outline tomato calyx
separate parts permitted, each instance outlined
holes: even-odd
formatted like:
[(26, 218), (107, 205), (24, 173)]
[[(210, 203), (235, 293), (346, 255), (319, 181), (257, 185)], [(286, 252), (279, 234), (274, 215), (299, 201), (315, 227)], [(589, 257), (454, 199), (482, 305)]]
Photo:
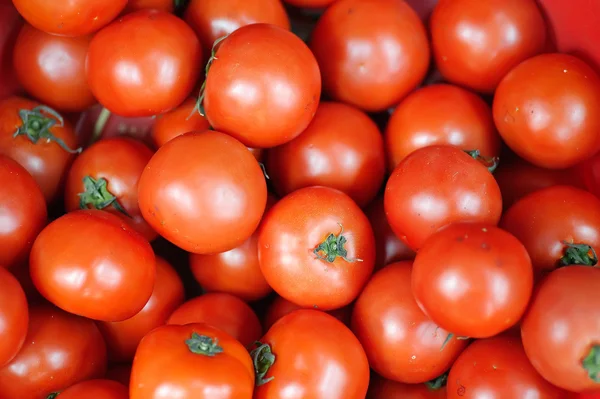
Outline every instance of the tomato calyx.
[(82, 149), (81, 147), (74, 150), (69, 147), (61, 138), (57, 137), (50, 132), (50, 129), (55, 126), (60, 127), (64, 127), (64, 120), (62, 116), (50, 107), (41, 105), (30, 109), (20, 109), (19, 114), (22, 124), (13, 135), (13, 139), (19, 136), (26, 136), (34, 145), (41, 139), (50, 142), (52, 141), (56, 143), (65, 151), (72, 154), (76, 154), (81, 153)]
[(497, 168), (499, 164), (499, 157), (490, 157), (481, 155), (479, 150), (466, 150), (465, 152), (473, 158), (481, 163), (487, 168), (490, 173), (493, 173)]
[(438, 390), (446, 386), (448, 377), (448, 372), (446, 372), (438, 377), (431, 380), (425, 383), (428, 389), (433, 391)]
[(348, 240), (343, 235), (343, 225), (338, 223), (340, 227), (340, 231), (338, 234), (330, 233), (324, 241), (314, 248), (313, 252), (317, 259), (332, 263), (339, 257), (350, 263), (357, 262), (355, 261), (362, 262), (362, 259), (356, 258), (347, 258), (347, 251), (344, 247)]
[(223, 348), (218, 345), (218, 340), (210, 337), (193, 332), (191, 338), (186, 340), (185, 343), (190, 351), (195, 354), (212, 357), (224, 351)]
[(471, 337), (458, 336), (454, 336), (456, 335), (452, 333), (448, 333), (448, 334), (442, 345), (440, 349), (440, 352), (443, 351), (446, 346), (452, 339), (452, 338), (456, 338), (458, 340), (469, 340), (470, 338)]
[(251, 351), (250, 355), (253, 361), (255, 372), (255, 382), (256, 386), (260, 386), (265, 384), (269, 382), (275, 378), (273, 376), (265, 378), (267, 373), (275, 362), (275, 356), (272, 352), (271, 348), (269, 344), (264, 344), (259, 341), (255, 342), (256, 348)]
[(211, 55), (206, 64), (205, 69), (205, 77), (204, 81), (201, 86), (199, 96), (197, 100), (196, 105), (194, 109), (188, 118), (189, 119), (193, 113), (197, 111), (201, 116), (205, 117), (205, 112), (203, 104), (204, 99), (205, 95), (206, 83), (208, 78), (208, 74), (211, 66), (213, 62), (217, 59), (216, 54), (218, 45), (230, 35), (225, 35), (217, 39), (216, 39), (212, 46)]
[(116, 210), (128, 217), (131, 217), (118, 201), (116, 197), (107, 189), (107, 179), (101, 178), (96, 180), (90, 176), (86, 176), (83, 178), (84, 192), (78, 194), (80, 201), (79, 203), (80, 209), (89, 209), (90, 204), (94, 209), (101, 210), (112, 205)]
[(591, 349), (588, 355), (583, 359), (582, 364), (584, 368), (587, 372), (589, 377), (596, 383), (600, 383), (600, 345), (594, 345)]
[(54, 393), (50, 393), (46, 398), (47, 399), (55, 399), (59, 394), (59, 392), (52, 392)]
[(597, 254), (594, 249), (590, 246), (586, 244), (576, 244), (565, 242), (562, 243), (567, 246), (566, 247), (564, 256), (559, 261), (560, 266), (580, 265), (587, 266), (595, 266), (598, 262)]

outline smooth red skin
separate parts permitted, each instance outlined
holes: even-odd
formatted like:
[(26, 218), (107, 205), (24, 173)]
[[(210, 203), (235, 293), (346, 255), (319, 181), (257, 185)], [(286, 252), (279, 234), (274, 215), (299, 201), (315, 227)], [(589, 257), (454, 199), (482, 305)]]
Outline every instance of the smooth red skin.
[(470, 156), (460, 149), (452, 146), (437, 145), (419, 149), (407, 156), (394, 170), (387, 183), (384, 196), (384, 208), (390, 226), (396, 235), (415, 251), (421, 248), (428, 238), (442, 227), (459, 222), (477, 222), (496, 225), (500, 219), (502, 210), (501, 192), (493, 176), (484, 165)]
[(109, 367), (104, 378), (114, 381), (118, 382), (128, 387), (130, 384), (131, 368), (132, 368), (131, 364), (116, 364)]
[(185, 133), (193, 131), (204, 131), (210, 128), (208, 121), (197, 111), (195, 111), (197, 99), (190, 97), (179, 106), (173, 110), (161, 115), (157, 116), (150, 133), (151, 139), (155, 148), (160, 148), (167, 142)]
[(13, 65), (12, 56), (14, 47), (19, 33), (24, 21), (10, 0), (1, 0), (0, 3), (0, 101), (21, 91)]
[(68, 213), (49, 224), (38, 236), (32, 248), (30, 258), (30, 271), (33, 282), (40, 293), (53, 304), (66, 311), (96, 320), (107, 321), (121, 321), (134, 316), (143, 308), (151, 296), (155, 282), (156, 270), (154, 253), (149, 243), (121, 219), (107, 212), (95, 210), (82, 210)]
[(572, 56), (564, 54), (545, 54), (530, 59), (522, 63), (507, 74), (496, 90), (493, 106), (494, 119), (499, 132), (505, 142), (513, 151), (526, 160), (538, 166), (553, 169), (560, 169), (570, 167), (590, 157), (600, 150), (600, 115), (594, 111), (600, 107), (600, 75), (584, 62)]
[(276, 322), (259, 342), (269, 344), (276, 360), (267, 373), (266, 378), (275, 377), (270, 382), (256, 387), (253, 399), (276, 399), (286, 397), (313, 399), (364, 399), (367, 392), (369, 381), (369, 365), (364, 351), (359, 342), (349, 329), (338, 320), (326, 313), (310, 309), (303, 309), (291, 313)]
[(103, 376), (106, 370), (106, 348), (101, 335), (93, 321), (67, 313), (51, 306), (33, 306), (29, 311), (30, 318), (29, 327), (25, 343), (19, 353), (10, 363), (0, 370), (0, 387), (3, 398), (35, 399), (46, 398), (50, 393), (61, 391), (78, 382)]
[[(247, 350), (237, 341), (226, 333), (206, 324), (189, 324), (184, 326), (170, 325), (157, 328), (144, 337), (136, 353), (132, 369), (130, 388), (130, 399), (159, 399), (176, 397), (180, 399), (251, 399), (254, 386), (254, 367)], [(192, 353), (184, 342), (191, 337), (193, 332), (216, 339), (224, 351), (212, 357)]]
[(202, 66), (202, 49), (198, 39), (191, 28), (181, 20), (170, 13), (156, 10), (141, 10), (122, 17), (95, 35), (90, 44), (87, 59), (87, 78), (90, 89), (101, 104), (112, 112), (124, 116), (150, 116), (166, 112), (178, 106), (189, 96), (201, 72)]
[(204, 103), (207, 119), (213, 128), (233, 136), (249, 147), (268, 148), (283, 144), (298, 136), (309, 124), (316, 112), (321, 92), (321, 77), (316, 59), (307, 46), (295, 35), (287, 30), (277, 26), (261, 23), (242, 27), (227, 37), (218, 48), (215, 59), (207, 75)]
[(29, 322), (29, 316), (27, 299), (23, 290), (19, 282), (10, 272), (5, 269), (0, 267), (0, 367), (2, 367), (11, 361), (18, 353), (25, 341)]
[(110, 362), (131, 362), (141, 339), (148, 333), (155, 328), (165, 324), (170, 315), (184, 302), (185, 293), (182, 281), (171, 265), (161, 258), (156, 257), (156, 281), (152, 294), (143, 309), (133, 317), (120, 322), (101, 322), (97, 323), (107, 345), (108, 354)]
[[(581, 187), (594, 194), (595, 196), (600, 197), (600, 152), (592, 157), (575, 167), (576, 175), (580, 176), (582, 182)], [(571, 179), (573, 179), (573, 173), (571, 173)]]
[(276, 191), (282, 197), (300, 188), (319, 185), (337, 189), (349, 195), (359, 206), (364, 207), (372, 201), (381, 187), (385, 173), (385, 156), (382, 136), (376, 124), (362, 111), (346, 104), (333, 102), (321, 102), (314, 117), (306, 130), (293, 140), (283, 145), (268, 150), (266, 160), (267, 172)]
[(3, 155), (0, 155), (0, 249), (0, 267), (11, 268), (25, 261), (36, 237), (46, 224), (47, 216), (46, 204), (43, 194), (35, 181), (27, 171), (15, 161)]
[(46, 33), (35, 28), (26, 23), (21, 30), (14, 48), (13, 61), (17, 77), (21, 85), (31, 95), (46, 105), (60, 111), (77, 112), (82, 111), (96, 103), (95, 99), (88, 86), (85, 75), (85, 62), (91, 36), (69, 37), (62, 37)]
[(501, 80), (510, 70), (521, 62), (542, 52), (546, 45), (546, 26), (541, 12), (534, 0), (493, 0), (482, 2), (475, 0), (440, 0), (431, 15), (430, 24), (433, 54), (438, 69), (447, 81), (485, 93), (493, 93)]
[(237, 340), (246, 347), (249, 347), (261, 337), (262, 333), (262, 327), (258, 318), (250, 306), (240, 299), (230, 294), (224, 293), (208, 293), (190, 300), (189, 300), (174, 310), (168, 319), (167, 324), (183, 325), (193, 323), (205, 323), (213, 326), (227, 333)]
[[(193, 132), (173, 139), (160, 148), (149, 162), (140, 179), (138, 186), (139, 205), (144, 218), (159, 234), (179, 247), (189, 252), (202, 254), (219, 253), (238, 247), (251, 236), (259, 224), (266, 206), (267, 196), (266, 182), (262, 170), (254, 157), (243, 144), (228, 135), (218, 132)], [(189, 204), (180, 198), (194, 199)]]
[(442, 328), (460, 337), (485, 338), (493, 336), (512, 327), (522, 318), (532, 294), (533, 284), (533, 271), (530, 258), (524, 246), (514, 236), (494, 226), (477, 223), (458, 223), (449, 226), (432, 236), (418, 252), (414, 262), (412, 274), (412, 291), (419, 306), (430, 318)]
[(406, 384), (378, 377), (376, 377), (371, 379), (367, 399), (446, 399), (446, 386), (437, 390), (431, 390), (424, 384)]
[[(372, 229), (366, 216), (350, 197), (340, 191), (325, 187), (308, 187), (296, 191), (281, 199), (264, 217), (259, 234), (258, 245), (259, 260), (262, 272), (270, 286), (282, 297), (305, 308), (313, 307), (326, 311), (346, 306), (356, 298), (372, 274), (375, 260), (375, 243)], [(361, 259), (350, 262), (338, 256), (332, 263), (317, 258), (313, 250), (331, 234), (340, 235), (341, 225), (347, 241), (344, 246), (347, 251), (347, 259)]]
[(153, 152), (141, 142), (128, 137), (116, 137), (101, 140), (89, 147), (78, 156), (73, 163), (67, 176), (65, 187), (65, 207), (68, 212), (80, 209), (80, 201), (79, 194), (85, 192), (83, 181), (84, 177), (89, 176), (97, 180), (103, 178), (107, 180), (107, 188), (117, 199), (118, 203), (123, 207), (129, 216), (125, 215), (113, 206), (109, 206), (103, 209), (120, 217), (149, 241), (156, 238), (157, 234), (142, 216), (138, 203), (138, 185), (141, 174), (152, 157)]
[(323, 79), (323, 90), (334, 99), (370, 111), (382, 111), (400, 102), (405, 96), (419, 85), (427, 73), (430, 59), (429, 45), (425, 28), (416, 12), (402, 0), (376, 0), (372, 1), (352, 0), (338, 0), (332, 4), (320, 18), (313, 32), (310, 47), (318, 61)]
[(528, 359), (518, 336), (502, 335), (496, 337), (475, 341), (461, 354), (454, 364), (448, 376), (447, 389), (447, 399), (496, 399), (533, 397), (541, 399), (565, 399), (566, 392), (552, 385), (541, 377), (533, 367)]
[(80, 399), (86, 397), (92, 397), (95, 399), (129, 399), (128, 387), (120, 383), (105, 379), (98, 379), (94, 380), (90, 380), (78, 383), (65, 390), (60, 393), (61, 399)]
[[(13, 96), (0, 102), (0, 154), (6, 155), (20, 163), (34, 178), (40, 188), (47, 202), (51, 202), (62, 188), (62, 183), (74, 156), (61, 148), (56, 142), (48, 142), (44, 140), (40, 140), (35, 144), (23, 135), (16, 138), (12, 136), (23, 123), (18, 113), (20, 109), (30, 110), (42, 104), (21, 97)], [(74, 132), (69, 122), (65, 119), (63, 127), (54, 126), (50, 130), (54, 136), (63, 140), (70, 149), (75, 150), (77, 146), (77, 140)]]
[(332, 4), (337, 0), (282, 0), (286, 3), (297, 7), (308, 8), (323, 8), (327, 7)]
[(417, 149), (428, 146), (444, 144), (456, 146), (464, 150), (479, 150), (482, 156), (492, 157), (500, 155), (501, 140), (495, 128), (491, 108), (477, 95), (459, 87), (446, 84), (434, 84), (417, 90), (404, 99), (393, 112), (385, 131), (385, 144), (389, 170), (391, 171), (408, 155)]
[(361, 343), (367, 355), (371, 368), (381, 376), (395, 381), (414, 384), (426, 382), (436, 378), (448, 370), (454, 361), (468, 344), (467, 340), (452, 339), (444, 345), (449, 332), (441, 328), (425, 315), (416, 303), (411, 290), (412, 261), (405, 261), (391, 264), (376, 273), (368, 283), (355, 303), (352, 315), (352, 330)]
[(595, 392), (593, 393), (571, 393), (571, 396), (569, 396), (569, 399), (600, 399), (600, 393)]
[(128, 0), (127, 4), (123, 12), (124, 13), (129, 13), (141, 10), (150, 9), (154, 9), (173, 13), (175, 10), (175, 2), (172, 0)]
[[(302, 307), (279, 296), (276, 296), (267, 309), (263, 319), (263, 327), (265, 331), (268, 331), (278, 320), (291, 313), (297, 310), (303, 309)], [(345, 325), (349, 327), (350, 326), (350, 322), (352, 310), (352, 305), (343, 307), (325, 312), (334, 317), (340, 321)]]

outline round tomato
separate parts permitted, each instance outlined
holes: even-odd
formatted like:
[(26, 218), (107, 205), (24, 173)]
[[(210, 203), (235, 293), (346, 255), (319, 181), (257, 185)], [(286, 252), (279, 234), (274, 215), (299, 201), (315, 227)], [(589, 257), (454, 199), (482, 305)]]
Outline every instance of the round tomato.
[(149, 9), (153, 9), (168, 12), (174, 12), (177, 3), (180, 3), (180, 1), (175, 0), (129, 0), (125, 9), (123, 13), (129, 13), (141, 10)]
[(0, 391), (3, 398), (36, 399), (45, 398), (52, 393), (61, 391), (78, 382), (103, 376), (106, 370), (106, 347), (101, 335), (93, 321), (67, 313), (51, 306), (37, 306), (30, 308), (29, 326), (25, 343), (15, 358), (0, 370)]
[(182, 20), (167, 12), (155, 10), (141, 10), (122, 17), (94, 36), (90, 44), (87, 59), (87, 78), (90, 89), (101, 104), (112, 112), (124, 116), (150, 116), (168, 111), (176, 107), (184, 101), (193, 89), (202, 69), (202, 50), (198, 39), (191, 28)]
[(417, 90), (404, 99), (394, 111), (390, 119), (385, 132), (385, 142), (390, 172), (408, 155), (418, 148), (439, 144), (453, 145), (465, 150), (479, 150), (482, 156), (495, 157), (500, 153), (500, 138), (496, 131), (490, 107), (478, 96), (462, 88), (445, 84), (435, 84)]
[(411, 153), (396, 167), (387, 183), (384, 198), (384, 208), (390, 225), (395, 234), (416, 251), (423, 246), (427, 238), (443, 227), (455, 222), (480, 222), (496, 225), (501, 218), (502, 202), (500, 190), (493, 176), (485, 165), (458, 148), (446, 145), (423, 147)]
[(132, 369), (130, 388), (130, 399), (160, 399), (165, 398), (192, 399), (251, 399), (254, 386), (254, 374), (252, 361), (245, 347), (226, 333), (205, 324), (189, 324), (185, 325), (169, 325), (157, 328), (143, 338), (137, 350)]
[(160, 148), (149, 162), (140, 179), (138, 187), (139, 206), (144, 218), (160, 235), (188, 252), (203, 254), (224, 252), (237, 247), (249, 238), (258, 226), (266, 205), (267, 195), (266, 184), (262, 169), (248, 149), (234, 138), (219, 132), (192, 132), (173, 139)]
[(116, 364), (109, 367), (104, 378), (114, 381), (118, 382), (128, 387), (129, 387), (130, 383), (131, 369), (131, 364)]
[(310, 46), (319, 64), (323, 78), (323, 88), (333, 99), (347, 103), (369, 111), (382, 111), (398, 103), (405, 96), (420, 84), (427, 72), (430, 58), (429, 46), (425, 28), (416, 12), (402, 0), (338, 0), (331, 5), (320, 18), (313, 33)]
[(86, 397), (97, 399), (129, 399), (128, 388), (122, 384), (117, 382), (105, 379), (95, 379), (81, 382), (70, 387), (59, 394), (60, 399), (80, 399)]
[[(268, 331), (278, 320), (291, 313), (297, 310), (303, 309), (302, 307), (279, 296), (276, 296), (267, 309), (263, 319), (263, 327), (265, 331)], [(350, 325), (350, 321), (352, 309), (351, 305), (332, 310), (326, 312), (348, 326)]]
[(352, 199), (340, 191), (324, 187), (308, 187), (296, 191), (281, 199), (265, 216), (259, 233), (258, 244), (258, 252), (260, 267), (269, 285), (281, 296), (305, 308), (312, 307), (327, 310), (339, 308), (349, 304), (356, 298), (371, 275), (374, 267), (375, 253), (374, 235), (368, 219)]
[(4, 0), (0, 2), (0, 101), (20, 91), (13, 63), (13, 51), (18, 35), (23, 24), (23, 20), (11, 1)]
[(30, 258), (30, 270), (33, 282), (42, 295), (57, 306), (69, 312), (96, 320), (107, 321), (121, 321), (132, 317), (142, 310), (152, 293), (155, 282), (155, 256), (149, 243), (118, 217), (104, 211), (92, 210), (70, 212), (50, 223), (38, 236), (32, 248)]
[(0, 367), (2, 367), (12, 360), (18, 353), (25, 341), (29, 322), (28, 305), (26, 296), (18, 280), (8, 271), (0, 267)]
[(543, 16), (537, 5), (535, 0), (490, 0), (483, 2), (476, 0), (440, 0), (432, 13), (430, 22), (433, 52), (437, 67), (447, 81), (485, 93), (493, 93), (501, 79), (517, 64), (543, 51), (546, 44), (546, 28)]
[(167, 142), (180, 135), (193, 131), (203, 131), (207, 130), (211, 127), (205, 117), (196, 112), (196, 99), (191, 97), (175, 109), (162, 115), (158, 115), (151, 131), (151, 138), (155, 148), (160, 148)]
[(446, 375), (440, 378), (443, 382), (443, 386), (437, 387), (442, 383), (432, 382), (429, 384), (406, 384), (381, 378), (377, 376), (372, 379), (369, 388), (367, 399), (447, 399), (445, 384)]
[(529, 256), (524, 246), (514, 236), (494, 226), (475, 223), (455, 223), (441, 230), (430, 238), (420, 250), (415, 258), (412, 276), (412, 291), (419, 306), (430, 318), (442, 328), (460, 337), (484, 338), (493, 336), (513, 326), (518, 322), (525, 311), (532, 293), (533, 285), (533, 270)]
[(328, 102), (321, 102), (313, 119), (305, 131), (295, 139), (281, 146), (271, 149), (267, 152), (266, 165), (269, 177), (277, 193), (282, 196), (300, 188), (318, 185), (335, 188), (348, 194), (359, 206), (363, 207), (370, 203), (377, 194), (383, 182), (385, 171), (385, 157), (382, 137), (376, 124), (363, 112), (351, 106), (342, 103)]
[(310, 123), (318, 107), (321, 90), (321, 79), (318, 64), (308, 47), (294, 34), (280, 27), (268, 24), (261, 23), (244, 26), (232, 33), (220, 44), (206, 77), (206, 85), (204, 93), (204, 106), (208, 120), (215, 129), (228, 133), (250, 147), (268, 148), (283, 144), (298, 136)]
[(600, 150), (600, 114), (594, 111), (600, 108), (600, 75), (584, 62), (574, 56), (563, 54), (545, 54), (530, 59), (520, 64), (507, 74), (496, 90), (493, 106), (494, 119), (500, 134), (506, 143), (513, 151), (526, 160), (536, 165), (547, 168), (558, 169), (570, 167), (592, 156)]

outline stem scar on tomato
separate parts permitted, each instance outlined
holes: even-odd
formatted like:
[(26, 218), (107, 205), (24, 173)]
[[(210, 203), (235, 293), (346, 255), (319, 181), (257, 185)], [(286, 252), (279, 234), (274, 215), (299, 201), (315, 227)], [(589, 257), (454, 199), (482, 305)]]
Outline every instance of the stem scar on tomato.
[(347, 251), (344, 246), (347, 240), (343, 235), (343, 225), (339, 222), (340, 230), (337, 236), (333, 233), (330, 233), (325, 240), (316, 247), (313, 251), (317, 259), (332, 263), (339, 257), (350, 263), (357, 261), (362, 263), (362, 259), (356, 258), (347, 258)]
[(84, 192), (78, 194), (80, 201), (79, 203), (80, 209), (89, 209), (90, 204), (94, 209), (101, 210), (112, 205), (116, 210), (128, 217), (131, 217), (118, 201), (116, 197), (107, 189), (107, 180), (103, 178), (96, 180), (90, 176), (86, 176), (83, 178)]
[(498, 166), (500, 158), (496, 156), (492, 157), (485, 156), (481, 155), (479, 150), (466, 150), (465, 152), (473, 158), (483, 164), (488, 169), (490, 173), (494, 173)]
[(597, 254), (594, 249), (590, 246), (586, 244), (578, 244), (570, 243), (563, 241), (566, 246), (565, 253), (563, 257), (559, 261), (560, 266), (578, 265), (591, 266), (595, 266), (598, 262)]
[(19, 110), (19, 117), (21, 118), (22, 124), (13, 135), (13, 139), (24, 134), (34, 145), (42, 138), (48, 142), (55, 142), (65, 151), (72, 154), (78, 154), (82, 152), (82, 147), (73, 150), (60, 138), (51, 133), (50, 129), (55, 126), (60, 127), (64, 127), (64, 120), (62, 116), (50, 107), (41, 105), (30, 109), (23, 109)]
[(446, 372), (438, 377), (431, 380), (425, 383), (428, 389), (433, 391), (438, 390), (446, 386), (448, 377), (448, 372)]
[(205, 94), (206, 84), (208, 76), (208, 73), (213, 62), (217, 59), (216, 54), (217, 48), (219, 44), (229, 36), (229, 33), (215, 40), (212, 47), (211, 55), (206, 64), (205, 69), (205, 77), (204, 81), (201, 86), (199, 96), (196, 103), (196, 106), (190, 115), (187, 119), (189, 119), (193, 114), (196, 110), (201, 116), (205, 117), (205, 111), (203, 105)]
[(253, 361), (255, 372), (255, 382), (256, 386), (260, 386), (265, 384), (269, 382), (274, 379), (274, 377), (264, 378), (274, 363), (275, 361), (275, 356), (272, 352), (271, 348), (269, 344), (264, 344), (258, 341), (254, 343), (257, 347), (250, 352), (250, 355)]
[(218, 341), (216, 338), (214, 339), (204, 335), (193, 332), (191, 338), (186, 340), (185, 343), (188, 347), (188, 348), (192, 353), (212, 357), (223, 352), (223, 348), (218, 345)]
[(584, 368), (588, 373), (589, 377), (596, 383), (600, 383), (600, 345), (594, 345), (587, 356), (583, 359), (582, 364)]

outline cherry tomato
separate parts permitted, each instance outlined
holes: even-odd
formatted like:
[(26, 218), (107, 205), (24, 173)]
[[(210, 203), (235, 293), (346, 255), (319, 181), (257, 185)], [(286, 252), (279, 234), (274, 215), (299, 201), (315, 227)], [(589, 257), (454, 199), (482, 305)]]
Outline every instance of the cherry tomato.
[(143, 338), (137, 350), (132, 369), (130, 389), (130, 399), (159, 399), (166, 398), (191, 399), (251, 399), (254, 385), (254, 374), (252, 360), (244, 347), (237, 341), (226, 333), (205, 324), (188, 324), (183, 326), (169, 325), (157, 328)]
[(168, 142), (159, 149), (147, 165), (139, 181), (138, 190), (139, 207), (145, 220), (162, 236), (188, 252), (204, 254), (228, 251), (239, 246), (252, 235), (260, 221), (266, 205), (267, 193), (265, 178), (257, 161), (244, 145), (228, 135), (218, 132), (196, 132), (183, 135)]
[(0, 3), (0, 101), (17, 93), (20, 89), (13, 64), (13, 50), (19, 33), (24, 21), (10, 0), (2, 0)]
[(321, 79), (318, 64), (308, 47), (293, 33), (274, 25), (261, 23), (244, 26), (232, 33), (220, 44), (207, 74), (204, 95), (204, 106), (208, 120), (215, 129), (231, 135), (250, 147), (268, 148), (283, 144), (298, 136), (310, 123), (318, 107), (321, 90)]
[(517, 66), (502, 80), (495, 94), (493, 106), (494, 119), (500, 134), (506, 143), (513, 151), (526, 160), (541, 167), (557, 169), (570, 167), (590, 157), (600, 150), (600, 115), (594, 111), (600, 107), (600, 76), (588, 65), (576, 57), (564, 54), (545, 54), (530, 59)]
[(129, 13), (141, 10), (150, 9), (154, 9), (173, 13), (175, 10), (175, 5), (178, 1), (170, 0), (129, 0), (125, 9), (123, 13)]
[(0, 388), (3, 398), (35, 399), (46, 398), (49, 394), (61, 391), (78, 382), (103, 376), (106, 370), (106, 348), (101, 335), (93, 321), (68, 313), (51, 306), (37, 306), (29, 309), (30, 320), (25, 344), (14, 359), (0, 370)]
[(445, 145), (437, 145), (418, 149), (405, 158), (395, 169), (387, 183), (384, 198), (384, 205), (389, 224), (397, 236), (409, 245), (412, 249), (417, 250), (422, 247), (428, 237), (443, 227), (455, 222), (479, 222), (496, 225), (500, 219), (502, 208), (502, 202), (500, 190), (493, 176), (483, 164), (456, 147)]
[(95, 399), (129, 399), (128, 388), (123, 384), (113, 381), (105, 379), (96, 379), (78, 383), (65, 390), (60, 393), (60, 399), (80, 399), (86, 397), (92, 397)]
[(116, 364), (109, 367), (104, 378), (118, 382), (128, 387), (129, 387), (130, 383), (131, 369), (131, 364)]
[(417, 254), (412, 273), (412, 291), (419, 306), (430, 318), (442, 328), (460, 337), (487, 338), (506, 330), (518, 322), (525, 311), (532, 293), (533, 285), (533, 271), (530, 258), (524, 246), (514, 236), (494, 226), (476, 223), (457, 223), (444, 228), (429, 239)]
[(153, 125), (151, 132), (151, 138), (155, 148), (159, 148), (172, 139), (185, 133), (193, 131), (204, 131), (210, 128), (208, 121), (195, 110), (196, 106), (196, 98), (190, 97), (176, 109), (161, 115), (157, 116), (156, 121)]
[(440, 0), (432, 13), (430, 22), (433, 52), (437, 67), (447, 81), (485, 93), (493, 93), (502, 78), (514, 67), (521, 62), (542, 52), (546, 44), (546, 28), (543, 16), (534, 0), (491, 0), (484, 2), (476, 0)]
[(428, 40), (425, 28), (416, 12), (402, 0), (338, 0), (331, 5), (320, 18), (313, 33), (310, 46), (319, 64), (323, 78), (323, 90), (334, 99), (370, 111), (382, 111), (400, 102), (405, 96), (419, 85), (427, 73), (430, 57)]
[(419, 89), (411, 94), (398, 105), (390, 119), (385, 132), (385, 139), (389, 170), (393, 171), (400, 161), (415, 150), (427, 146), (439, 144), (453, 145), (465, 150), (479, 150), (482, 156), (493, 157), (498, 156), (500, 152), (500, 138), (496, 131), (490, 107), (478, 96), (462, 88), (445, 84), (436, 84)]
[(321, 102), (311, 123), (301, 135), (284, 145), (270, 149), (267, 153), (266, 165), (269, 176), (278, 194), (283, 196), (300, 188), (318, 185), (330, 187), (346, 192), (361, 208), (371, 202), (378, 192), (383, 182), (385, 171), (385, 157), (382, 137), (376, 124), (363, 112), (346, 104), (331, 102)]
[(0, 367), (4, 366), (12, 360), (17, 354), (23, 345), (26, 337), (28, 327), (29, 319), (27, 299), (23, 290), (18, 280), (8, 271), (0, 267)]
[(155, 282), (155, 256), (148, 242), (118, 217), (104, 211), (92, 210), (70, 212), (49, 224), (38, 236), (31, 251), (30, 260), (30, 270), (33, 282), (42, 295), (57, 306), (69, 312), (96, 320), (107, 321), (121, 321), (132, 317), (142, 310), (152, 293)]
[(94, 36), (90, 44), (87, 59), (87, 78), (90, 89), (101, 104), (112, 112), (124, 116), (150, 116), (168, 111), (176, 107), (184, 101), (193, 89), (201, 70), (202, 60), (202, 51), (198, 39), (191, 28), (180, 19), (167, 12), (155, 10), (141, 10), (124, 16)]
[[(267, 309), (263, 319), (263, 327), (265, 331), (268, 331), (275, 322), (287, 315), (297, 310), (303, 309), (302, 307), (279, 296), (276, 296)], [(345, 306), (345, 307), (332, 310), (326, 312), (346, 325), (349, 326), (352, 312), (352, 306)]]
[(371, 275), (374, 267), (375, 253), (374, 235), (368, 219), (350, 197), (338, 190), (324, 187), (308, 187), (296, 191), (281, 199), (264, 217), (258, 239), (258, 254), (261, 269), (268, 283), (280, 296), (305, 308), (314, 307), (323, 310), (329, 310), (339, 308), (349, 304), (356, 298)]
[(445, 386), (432, 388), (425, 384), (406, 384), (377, 377), (372, 379), (369, 388), (367, 399), (446, 399), (446, 390)]

